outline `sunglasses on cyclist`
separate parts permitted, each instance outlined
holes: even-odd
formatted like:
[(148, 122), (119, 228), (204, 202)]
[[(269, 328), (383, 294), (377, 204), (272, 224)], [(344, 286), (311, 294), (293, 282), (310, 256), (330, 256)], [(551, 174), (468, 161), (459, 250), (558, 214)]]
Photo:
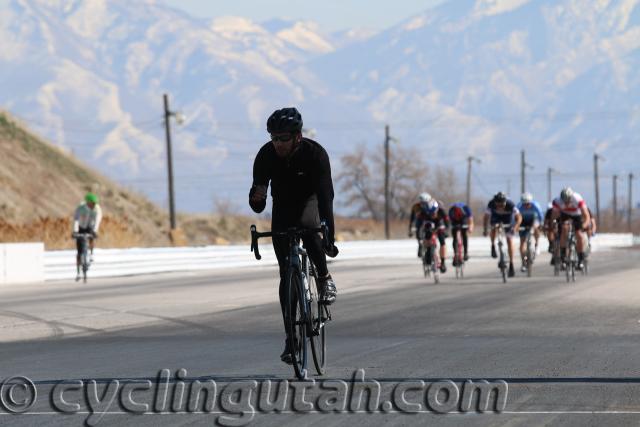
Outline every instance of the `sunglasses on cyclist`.
[(281, 135), (271, 135), (271, 140), (274, 142), (288, 142), (292, 140), (294, 136), (293, 134), (285, 134)]

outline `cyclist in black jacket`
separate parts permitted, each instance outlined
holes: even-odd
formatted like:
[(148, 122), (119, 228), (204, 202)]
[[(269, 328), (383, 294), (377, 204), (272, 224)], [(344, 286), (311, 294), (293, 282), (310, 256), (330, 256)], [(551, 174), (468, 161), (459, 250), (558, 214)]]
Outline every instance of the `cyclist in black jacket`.
[[(335, 301), (337, 293), (336, 286), (328, 270), (325, 254), (335, 258), (338, 252), (335, 242), (335, 231), (333, 211), (333, 201), (334, 195), (329, 158), (324, 148), (316, 142), (302, 136), (302, 117), (296, 108), (283, 108), (272, 113), (267, 122), (267, 129), (271, 136), (271, 141), (262, 146), (255, 159), (253, 169), (253, 184), (249, 193), (249, 203), (252, 209), (259, 214), (266, 207), (267, 189), (270, 182), (273, 202), (272, 215), (272, 231), (285, 231), (290, 227), (300, 226), (310, 228), (318, 228), (321, 221), (325, 221), (328, 227), (328, 234), (330, 249), (324, 250), (319, 234), (311, 234), (303, 238), (304, 245), (317, 270), (320, 296), (329, 305)], [(285, 295), (284, 278), (287, 268), (288, 246), (287, 237), (273, 237), (273, 244), (280, 268), (280, 285), (279, 292), (283, 319)], [(291, 363), (288, 341), (280, 358), (286, 363)]]

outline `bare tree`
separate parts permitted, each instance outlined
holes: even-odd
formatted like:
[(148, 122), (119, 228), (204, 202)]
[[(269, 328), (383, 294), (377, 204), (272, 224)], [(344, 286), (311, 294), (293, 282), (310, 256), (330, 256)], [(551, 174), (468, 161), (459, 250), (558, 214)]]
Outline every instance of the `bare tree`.
[[(458, 188), (457, 182), (453, 170), (442, 168), (431, 169), (416, 149), (395, 145), (390, 156), (390, 175), (389, 179), (390, 211), (391, 216), (395, 218), (406, 218), (410, 207), (420, 192), (427, 191), (447, 205), (459, 199), (462, 195)], [(384, 157), (383, 150), (368, 150), (360, 144), (352, 153), (344, 155), (341, 159), (341, 171), (337, 177), (339, 188), (344, 196), (344, 203), (353, 208), (363, 216), (370, 217), (376, 220), (382, 220), (384, 213)]]
[(376, 220), (380, 220), (382, 204), (379, 197), (376, 180), (379, 181), (371, 172), (371, 167), (367, 158), (368, 156), (365, 146), (361, 145), (356, 147), (354, 153), (342, 156), (341, 161), (341, 171), (337, 177), (337, 181), (341, 190), (345, 195), (345, 204), (357, 208), (357, 212), (367, 212), (368, 216)]

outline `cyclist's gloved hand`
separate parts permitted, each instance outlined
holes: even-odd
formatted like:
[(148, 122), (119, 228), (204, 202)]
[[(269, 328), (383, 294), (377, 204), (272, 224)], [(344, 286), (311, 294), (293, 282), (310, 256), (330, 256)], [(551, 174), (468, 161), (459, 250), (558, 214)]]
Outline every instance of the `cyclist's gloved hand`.
[(98, 233), (96, 231), (92, 231), (91, 234), (94, 239), (97, 239), (98, 237)]
[(334, 258), (338, 255), (339, 251), (335, 244), (329, 244), (331, 245), (327, 248), (326, 246), (324, 249), (325, 254), (330, 257), (333, 258)]
[(76, 233), (74, 232), (72, 232), (71, 237), (72, 239), (76, 239)]

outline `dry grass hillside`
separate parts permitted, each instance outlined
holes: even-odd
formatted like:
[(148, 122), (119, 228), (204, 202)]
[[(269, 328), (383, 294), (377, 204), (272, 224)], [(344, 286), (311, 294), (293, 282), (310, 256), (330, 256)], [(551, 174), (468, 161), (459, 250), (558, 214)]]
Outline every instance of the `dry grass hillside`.
[(135, 245), (165, 245), (170, 242), (160, 226), (167, 223), (166, 214), (143, 196), (123, 189), (108, 179), (93, 171), (57, 147), (39, 138), (22, 126), (7, 113), (0, 112), (0, 156), (3, 160), (0, 170), (0, 237), (1, 241), (45, 241), (47, 248), (70, 247), (73, 242), (68, 237), (71, 230), (70, 217), (88, 189), (99, 194), (105, 215), (104, 232), (105, 244), (112, 247)]
[[(166, 246), (171, 244), (168, 234), (168, 214), (143, 196), (124, 188), (89, 168), (80, 161), (56, 146), (38, 137), (8, 113), (0, 111), (0, 156), (3, 160), (0, 170), (0, 242), (18, 242), (43, 241), (47, 249), (73, 248), (74, 243), (70, 236), (72, 228), (71, 218), (75, 208), (82, 200), (85, 193), (90, 190), (99, 195), (104, 217), (100, 230), (99, 247)], [(256, 223), (262, 229), (269, 229), (268, 221), (241, 215), (187, 215), (179, 214), (178, 223), (185, 237), (184, 243), (190, 245), (223, 244), (248, 241), (250, 223)]]

